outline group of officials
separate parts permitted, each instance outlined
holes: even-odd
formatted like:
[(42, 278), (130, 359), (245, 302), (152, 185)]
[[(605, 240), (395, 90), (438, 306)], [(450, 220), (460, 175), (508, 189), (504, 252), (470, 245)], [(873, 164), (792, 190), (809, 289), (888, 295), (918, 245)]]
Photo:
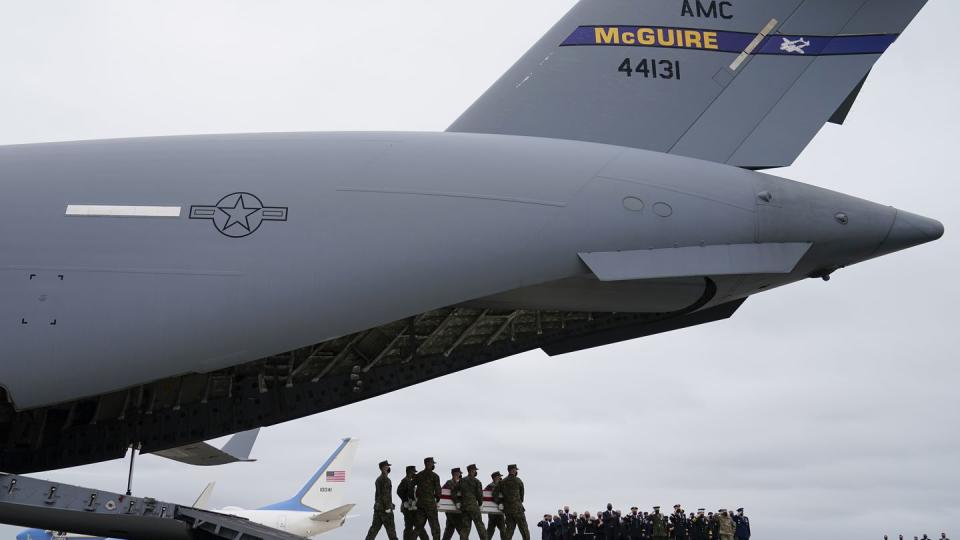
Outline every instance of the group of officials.
[[(451, 469), (451, 478), (441, 487), (439, 476), (434, 471), (437, 462), (431, 457), (426, 457), (422, 471), (417, 471), (415, 466), (407, 466), (404, 479), (400, 482), (397, 491), (404, 520), (403, 540), (429, 540), (426, 531), (428, 523), (432, 540), (450, 540), (456, 532), (462, 540), (469, 538), (471, 527), (475, 525), (481, 540), (489, 540), (495, 530), (499, 531), (502, 540), (511, 540), (518, 527), (523, 540), (531, 540), (523, 506), (524, 486), (518, 475), (518, 467), (514, 464), (508, 465), (506, 478), (498, 471), (491, 474), (492, 482), (485, 488), (477, 477), (478, 471), (476, 465), (468, 465), (467, 476), (463, 478), (461, 468)], [(394, 518), (394, 509), (392, 483), (389, 477), (391, 465), (387, 460), (379, 463), (380, 475), (375, 482), (375, 499), (373, 521), (365, 540), (374, 540), (380, 529), (385, 528), (390, 540), (397, 540)], [(459, 513), (447, 513), (445, 527), (441, 538), (438, 504), (441, 499), (442, 489), (448, 489)], [(483, 525), (480, 509), (483, 503), (483, 493), (485, 489), (492, 492), (493, 499), (502, 514), (490, 514), (487, 526)]]
[(538, 524), (542, 529), (542, 540), (572, 540), (577, 539), (632, 540), (749, 540), (751, 535), (749, 518), (743, 514), (743, 508), (738, 508), (735, 514), (724, 509), (714, 512), (705, 513), (705, 509), (699, 509), (697, 513), (686, 514), (680, 505), (675, 505), (673, 515), (661, 514), (659, 506), (653, 506), (653, 512), (640, 512), (637, 507), (631, 508), (631, 513), (624, 515), (618, 510), (613, 510), (612, 504), (608, 504), (607, 509), (592, 516), (589, 511), (579, 515), (565, 507), (555, 515), (546, 514)]

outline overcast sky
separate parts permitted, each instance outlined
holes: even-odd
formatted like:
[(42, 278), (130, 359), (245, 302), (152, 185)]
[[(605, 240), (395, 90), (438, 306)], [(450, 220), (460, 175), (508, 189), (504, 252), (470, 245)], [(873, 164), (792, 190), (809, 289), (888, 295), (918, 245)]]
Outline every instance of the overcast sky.
[[(576, 511), (628, 506), (747, 507), (757, 538), (882, 538), (882, 534), (960, 534), (960, 408), (957, 313), (960, 269), (957, 171), (960, 81), (954, 36), (960, 5), (951, 0), (933, 0), (877, 65), (844, 127), (827, 125), (794, 166), (776, 174), (942, 219), (948, 232), (943, 240), (838, 272), (830, 283), (812, 280), (754, 297), (729, 321), (551, 359), (535, 351), (338, 410), (264, 430), (254, 453), (259, 462), (211, 469), (192, 468), (148, 456), (138, 461), (136, 494), (190, 503), (209, 479), (219, 481), (212, 504), (254, 507), (290, 497), (345, 435), (362, 439), (349, 488), (359, 516), (327, 539), (360, 538), (369, 523), (377, 461), (391, 459), (398, 482), (402, 468), (433, 454), (441, 472), (476, 461), (485, 480), (491, 471), (517, 461), (527, 488), (528, 521), (567, 503)], [(456, 2), (438, 0), (186, 1), (0, 1), (0, 144), (155, 135), (272, 131), (405, 130), (442, 131), (573, 4), (573, 0), (495, 0)], [(37, 475), (104, 489), (123, 490), (127, 464), (119, 461)], [(481, 412), (475, 406), (479, 395), (488, 400)], [(0, 527), (10, 539), (17, 528)]]

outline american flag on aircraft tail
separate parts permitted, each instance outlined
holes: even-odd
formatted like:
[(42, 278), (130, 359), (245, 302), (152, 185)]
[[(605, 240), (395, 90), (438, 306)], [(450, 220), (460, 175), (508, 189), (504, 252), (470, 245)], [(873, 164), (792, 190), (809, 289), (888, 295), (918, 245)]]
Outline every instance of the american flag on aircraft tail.
[(346, 471), (326, 471), (326, 475), (325, 478), (326, 482), (345, 482), (346, 476)]

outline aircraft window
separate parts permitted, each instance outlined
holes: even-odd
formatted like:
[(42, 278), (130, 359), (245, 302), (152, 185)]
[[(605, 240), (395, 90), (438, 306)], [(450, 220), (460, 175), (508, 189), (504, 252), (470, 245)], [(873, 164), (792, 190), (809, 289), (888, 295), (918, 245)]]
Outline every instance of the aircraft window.
[(645, 206), (643, 200), (636, 197), (627, 197), (623, 199), (623, 204), (624, 208), (630, 211), (641, 212), (643, 211)]

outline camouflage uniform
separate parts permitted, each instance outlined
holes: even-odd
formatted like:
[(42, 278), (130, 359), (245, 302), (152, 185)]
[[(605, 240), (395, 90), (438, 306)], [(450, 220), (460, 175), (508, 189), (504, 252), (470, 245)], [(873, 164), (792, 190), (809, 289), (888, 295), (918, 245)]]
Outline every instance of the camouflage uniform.
[(479, 536), (483, 540), (487, 540), (486, 531), (482, 519), (480, 509), (483, 502), (483, 488), (480, 480), (473, 476), (468, 476), (460, 481), (459, 490), (459, 497), (460, 507), (462, 514), (462, 522), (460, 532), (460, 540), (467, 540), (469, 536), (471, 528), (471, 524), (475, 525)]
[(418, 537), (426, 539), (425, 525), (429, 522), (432, 540), (440, 540), (440, 529), (437, 505), (440, 499), (441, 490), (439, 476), (432, 471), (425, 469), (416, 474), (414, 479), (415, 493), (417, 505), (416, 524)]
[(718, 518), (718, 529), (720, 540), (732, 540), (735, 532), (735, 527), (733, 521), (727, 513), (721, 513)]
[[(503, 514), (491, 514), (488, 516), (487, 535), (488, 540), (492, 540), (493, 536), (494, 530), (499, 530), (500, 540), (506, 540), (505, 522)], [(499, 486), (500, 481), (493, 481), (484, 489), (491, 491), (493, 502), (498, 505), (502, 503), (502, 495)]]
[(666, 515), (656, 512), (650, 515), (651, 529), (651, 537), (655, 540), (662, 540), (668, 538), (669, 535), (668, 530), (669, 529)]
[(525, 509), (523, 505), (524, 495), (524, 486), (522, 481), (515, 474), (511, 474), (500, 482), (500, 489), (503, 499), (503, 510), (505, 518), (506, 528), (506, 536), (507, 540), (512, 540), (515, 530), (519, 527), (522, 540), (530, 540), (530, 535), (525, 515)]
[[(404, 520), (403, 540), (413, 540), (417, 537), (416, 520), (416, 510), (413, 510), (411, 505), (415, 504), (414, 483), (414, 479), (405, 477), (400, 483), (397, 490), (397, 494), (401, 501), (401, 510)], [(425, 531), (420, 538), (423, 540), (428, 540)]]
[(374, 540), (378, 533), (381, 527), (385, 528), (390, 540), (397, 540), (393, 512), (394, 506), (392, 502), (392, 483), (385, 470), (380, 475), (375, 482), (375, 503), (373, 515), (373, 521), (365, 539), (368, 540)]
[[(460, 531), (463, 520), (463, 514), (459, 512), (446, 512), (445, 526), (441, 540), (451, 540), (454, 534)], [(449, 489), (450, 491), (452, 500), (456, 503), (459, 498), (458, 490), (460, 481), (454, 481), (454, 479), (450, 479), (443, 485), (443, 489)]]

